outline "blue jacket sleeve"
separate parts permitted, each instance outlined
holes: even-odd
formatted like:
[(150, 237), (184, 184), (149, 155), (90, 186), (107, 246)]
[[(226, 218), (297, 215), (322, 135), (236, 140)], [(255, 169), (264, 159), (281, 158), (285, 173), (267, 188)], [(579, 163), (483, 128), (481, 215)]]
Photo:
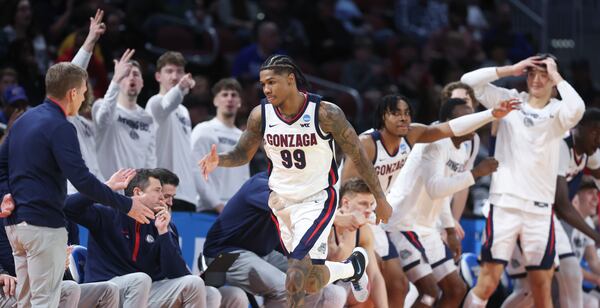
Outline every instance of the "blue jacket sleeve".
[(57, 128), (51, 141), (53, 154), (62, 172), (78, 191), (96, 202), (116, 208), (124, 213), (128, 213), (132, 205), (132, 200), (129, 198), (114, 192), (107, 186), (99, 181), (94, 175), (90, 173), (82, 157), (76, 133), (75, 127), (71, 124), (67, 122)]
[(1, 145), (0, 148), (0, 199), (6, 194), (10, 192), (8, 182), (8, 146), (9, 142), (10, 134), (9, 134)]
[(65, 206), (63, 210), (67, 219), (73, 222), (81, 225), (91, 230), (100, 229), (102, 228), (102, 218), (103, 214), (99, 205), (95, 205), (93, 200), (80, 193), (76, 193), (68, 196), (65, 202)]
[(167, 278), (172, 279), (181, 277), (186, 275), (190, 275), (191, 273), (184, 260), (177, 240), (174, 239), (178, 238), (177, 230), (171, 222), (171, 225), (170, 231), (158, 237), (160, 248), (160, 261), (161, 271)]

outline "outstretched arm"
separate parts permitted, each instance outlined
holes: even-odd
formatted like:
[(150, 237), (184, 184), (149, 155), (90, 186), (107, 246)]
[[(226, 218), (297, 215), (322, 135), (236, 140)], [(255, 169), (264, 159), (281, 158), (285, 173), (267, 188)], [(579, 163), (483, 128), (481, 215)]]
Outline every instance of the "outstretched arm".
[(358, 146), (360, 142), (355, 130), (347, 120), (342, 110), (337, 106), (328, 102), (322, 101), (319, 108), (319, 122), (322, 128), (325, 132), (330, 133), (346, 155), (347, 159), (351, 160), (375, 197), (377, 204), (376, 212), (377, 218), (377, 222), (381, 221), (386, 222), (391, 214), (392, 210), (386, 199), (373, 166), (372, 162), (368, 159), (363, 146)]
[(420, 124), (411, 124), (409, 132), (407, 136), (408, 141), (412, 144), (419, 143), (430, 143), (445, 138), (465, 135), (474, 131), (495, 119), (501, 118), (507, 115), (513, 110), (518, 109), (520, 105), (519, 101), (515, 99), (509, 99), (499, 103), (493, 109), (470, 114), (455, 118), (447, 122), (427, 126)]
[(217, 166), (226, 167), (234, 167), (243, 165), (249, 162), (256, 152), (261, 143), (263, 134), (262, 129), (262, 125), (261, 106), (259, 105), (253, 109), (249, 116), (246, 129), (242, 134), (238, 142), (231, 151), (217, 155), (216, 150), (216, 145), (213, 145), (210, 153), (204, 156), (198, 163), (205, 179), (208, 179), (208, 174), (214, 170)]

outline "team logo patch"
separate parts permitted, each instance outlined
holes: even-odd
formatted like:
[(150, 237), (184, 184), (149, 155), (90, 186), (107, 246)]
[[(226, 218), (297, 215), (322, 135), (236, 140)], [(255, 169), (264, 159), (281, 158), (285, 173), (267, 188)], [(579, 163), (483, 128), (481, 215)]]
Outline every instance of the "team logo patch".
[(305, 114), (302, 119), (303, 119), (304, 122), (309, 122), (311, 120), (311, 116), (309, 114)]
[(139, 138), (139, 137), (138, 133), (134, 130), (131, 130), (129, 134), (132, 139), (134, 140), (138, 140)]
[(400, 146), (400, 150), (401, 152), (405, 152), (405, 151), (407, 147), (407, 145), (403, 143), (401, 143)]
[(533, 120), (531, 118), (527, 117), (526, 116), (523, 120), (525, 126), (528, 127), (532, 127), (534, 124)]
[(151, 243), (155, 242), (154, 241), (154, 237), (151, 235), (149, 233), (146, 237), (146, 242)]
[(401, 251), (400, 251), (399, 255), (401, 259), (406, 259), (412, 255), (412, 254), (409, 250), (405, 249)]
[(511, 259), (511, 266), (515, 268), (521, 267), (520, 266), (520, 262), (516, 259)]
[(317, 251), (323, 254), (327, 253), (326, 252), (326, 248), (327, 249), (326, 243), (320, 243), (322, 244), (318, 247)]

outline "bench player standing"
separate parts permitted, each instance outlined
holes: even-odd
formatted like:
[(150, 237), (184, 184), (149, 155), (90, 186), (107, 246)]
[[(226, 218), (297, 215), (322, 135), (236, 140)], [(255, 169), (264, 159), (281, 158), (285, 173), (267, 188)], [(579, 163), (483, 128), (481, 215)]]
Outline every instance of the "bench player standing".
[[(486, 242), (483, 246), (481, 271), (477, 284), (469, 293), (465, 301), (465, 307), (483, 307), (496, 288), (503, 270), (512, 253), (519, 237), (521, 243), (536, 307), (552, 307), (550, 290), (555, 252), (555, 240), (552, 205), (554, 200), (559, 163), (559, 145), (565, 133), (581, 119), (585, 109), (583, 101), (577, 93), (558, 73), (556, 62), (552, 56), (543, 55), (529, 58), (511, 66), (483, 68), (466, 74), (460, 80), (474, 88), (478, 100), (488, 109), (504, 99), (519, 98), (523, 103), (520, 111), (509, 114), (499, 122), (495, 156), (499, 163), (499, 168), (492, 178), (490, 193), (490, 210), (486, 226)], [(489, 83), (501, 77), (522, 75), (527, 74), (527, 92), (520, 92), (494, 86)], [(562, 100), (551, 98), (555, 85)]]
[(368, 260), (364, 249), (358, 247), (346, 263), (325, 261), (327, 254), (327, 241), (338, 199), (337, 192), (334, 186), (337, 180), (337, 168), (334, 158), (334, 141), (338, 143), (346, 155), (356, 165), (377, 201), (377, 222), (386, 222), (391, 213), (391, 208), (386, 200), (373, 166), (366, 156), (355, 132), (341, 109), (332, 103), (321, 101), (320, 96), (301, 91), (307, 84), (303, 74), (290, 57), (274, 54), (264, 62), (260, 70), (260, 80), (266, 99), (258, 106), (253, 109), (248, 119), (248, 127), (232, 151), (217, 155), (215, 145), (199, 164), (205, 176), (218, 166), (230, 167), (245, 164), (252, 158), (260, 144), (264, 142), (265, 151), (269, 161), (269, 185), (272, 191), (269, 205), (277, 217), (282, 239), (289, 253), (289, 268), (286, 274), (286, 286), (290, 308), (304, 306), (304, 293), (317, 291), (327, 284), (340, 279), (351, 279), (354, 283), (354, 291), (361, 291), (365, 288), (359, 282), (363, 276)]

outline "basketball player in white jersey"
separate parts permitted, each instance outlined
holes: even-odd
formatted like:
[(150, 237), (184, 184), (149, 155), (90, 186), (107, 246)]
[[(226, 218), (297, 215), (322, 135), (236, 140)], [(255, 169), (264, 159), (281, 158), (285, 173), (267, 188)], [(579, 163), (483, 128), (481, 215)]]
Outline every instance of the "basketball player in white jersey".
[[(459, 81), (449, 83), (442, 88), (441, 99), (442, 104), (452, 98), (457, 98), (464, 99), (467, 103), (475, 111), (479, 110), (479, 103), (476, 99), (473, 89), (468, 85)], [(467, 188), (455, 194), (452, 199), (451, 209), (454, 219), (459, 222), (467, 202), (469, 193), (469, 189)], [(471, 140), (464, 142), (460, 145), (471, 150), (471, 159), (469, 163), (473, 165), (479, 151), (481, 141), (479, 136), (476, 132)], [(457, 233), (460, 233), (459, 238), (465, 237), (461, 226), (457, 223), (456, 225)]]
[[(411, 111), (407, 99), (400, 95), (388, 95), (383, 98), (376, 108), (374, 126), (377, 130), (370, 130), (360, 135), (359, 139), (366, 152), (368, 157), (373, 163), (383, 189), (387, 193), (399, 173), (411, 150), (413, 144), (423, 142), (430, 142), (449, 137), (469, 133), (490, 121), (491, 117), (484, 114), (472, 115), (463, 119), (455, 119), (454, 128), (448, 123), (435, 124), (430, 126), (415, 123), (411, 123)], [(397, 251), (387, 237), (383, 237), (383, 233), (378, 231), (376, 225), (375, 230), (377, 247), (388, 247), (388, 251), (380, 256), (383, 260), (382, 265), (384, 276), (388, 285), (391, 306), (399, 307), (403, 304), (407, 288), (406, 278), (403, 273), (397, 257)], [(349, 178), (362, 176), (352, 161), (346, 160), (342, 172), (342, 183)], [(467, 131), (453, 132), (464, 127), (468, 127)]]
[[(563, 222), (555, 218), (556, 248), (560, 263), (559, 270), (555, 275), (559, 288), (560, 307), (581, 307), (583, 303), (583, 293), (581, 288), (582, 278), (579, 263), (568, 236), (563, 227), (570, 229), (574, 228), (596, 242), (600, 242), (600, 234), (590, 227), (571, 205), (571, 201), (578, 190), (579, 185), (583, 176), (583, 171), (586, 167), (594, 177), (598, 177), (600, 173), (600, 122), (600, 108), (591, 108), (586, 110), (581, 121), (577, 125), (561, 143), (560, 150), (560, 163), (554, 208), (557, 214)], [(525, 280), (526, 276), (523, 257), (520, 250), (516, 248), (507, 269), (512, 278)], [(527, 283), (519, 282), (521, 288), (515, 288), (507, 306), (513, 304), (521, 304), (522, 299), (534, 303), (532, 298), (527, 299), (523, 294), (530, 292)]]
[[(486, 242), (482, 248), (482, 266), (477, 284), (469, 293), (465, 301), (465, 307), (484, 307), (496, 288), (503, 270), (509, 259), (519, 238), (522, 246), (525, 263), (536, 307), (552, 307), (550, 290), (555, 252), (555, 238), (552, 205), (554, 201), (559, 164), (559, 149), (561, 140), (567, 131), (576, 125), (583, 115), (585, 108), (583, 101), (577, 93), (558, 73), (555, 60), (549, 55), (529, 58), (511, 66), (484, 68), (465, 74), (460, 80), (472, 86), (480, 103), (489, 109), (502, 100), (517, 98), (523, 102), (521, 110), (511, 114), (499, 121), (495, 157), (499, 162), (499, 168), (492, 178), (490, 193), (490, 211), (486, 225)], [(506, 76), (518, 76), (525, 73), (527, 77), (528, 92), (518, 92), (493, 86), (490, 82)], [(551, 98), (555, 85), (562, 100)]]
[(324, 261), (327, 255), (327, 240), (335, 212), (338, 196), (334, 185), (338, 179), (333, 150), (335, 140), (346, 155), (356, 164), (377, 202), (376, 214), (378, 222), (387, 222), (392, 209), (386, 200), (373, 166), (367, 158), (355, 132), (340, 108), (329, 102), (321, 101), (320, 96), (301, 91), (307, 84), (303, 74), (289, 56), (273, 55), (264, 62), (260, 70), (260, 80), (266, 99), (258, 106), (253, 109), (248, 119), (247, 128), (233, 150), (217, 156), (215, 144), (199, 164), (205, 177), (218, 166), (231, 167), (248, 163), (262, 142), (269, 161), (269, 185), (272, 191), (269, 203), (280, 229), (282, 242), (288, 250), (289, 266), (286, 276), (289, 307), (303, 307), (305, 292), (314, 293), (331, 282), (341, 279), (348, 279), (354, 282), (354, 291), (361, 292), (367, 287), (358, 280), (365, 282), (364, 270), (369, 261), (364, 249), (358, 247), (346, 263)]
[[(409, 278), (419, 289), (421, 296), (418, 305), (422, 307), (431, 307), (438, 298), (437, 285), (442, 289), (442, 295), (438, 304), (442, 307), (455, 307), (459, 305), (466, 291), (466, 287), (460, 277), (453, 261), (453, 253), (443, 242), (436, 223), (440, 220), (449, 237), (455, 237), (454, 222), (450, 209), (450, 200), (453, 194), (472, 185), (477, 177), (488, 175), (496, 169), (498, 163), (492, 159), (484, 160), (471, 171), (472, 165), (469, 164), (471, 151), (461, 146), (462, 142), (471, 140), (473, 135), (469, 134), (461, 137), (445, 138), (427, 145), (416, 145), (401, 171), (388, 196), (394, 210), (389, 222), (384, 228), (390, 233), (390, 238), (400, 253), (400, 259)], [(473, 113), (472, 108), (463, 99), (450, 99), (441, 106), (440, 121), (446, 121)], [(497, 117), (505, 116), (508, 112), (496, 112)], [(461, 250), (456, 240), (453, 250)]]

